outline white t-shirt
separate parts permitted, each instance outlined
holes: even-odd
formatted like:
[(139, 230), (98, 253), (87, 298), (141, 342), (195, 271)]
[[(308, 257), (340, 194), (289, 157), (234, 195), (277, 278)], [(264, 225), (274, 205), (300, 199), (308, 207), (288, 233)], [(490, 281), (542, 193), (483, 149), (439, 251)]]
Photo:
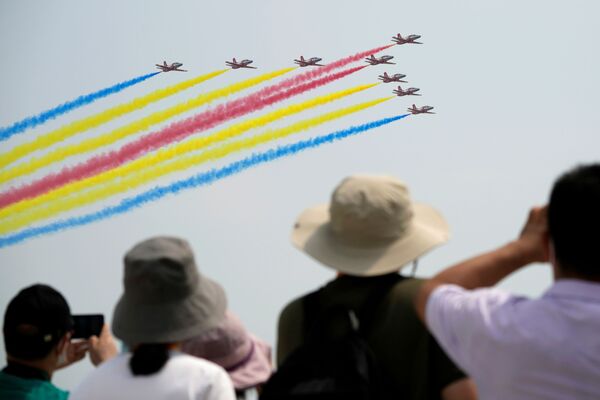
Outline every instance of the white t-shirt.
[(137, 399), (152, 400), (235, 400), (235, 392), (229, 377), (225, 370), (212, 362), (177, 352), (173, 352), (164, 367), (158, 372), (152, 375), (134, 376), (129, 367), (130, 353), (120, 355), (111, 360), (104, 363), (86, 377), (76, 389), (69, 395), (69, 400), (133, 400)]

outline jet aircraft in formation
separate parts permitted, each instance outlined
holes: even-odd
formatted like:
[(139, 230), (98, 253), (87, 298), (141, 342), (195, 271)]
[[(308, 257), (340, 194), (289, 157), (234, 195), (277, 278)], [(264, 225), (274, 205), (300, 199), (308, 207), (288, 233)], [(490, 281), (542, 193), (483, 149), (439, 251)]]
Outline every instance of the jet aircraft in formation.
[(411, 87), (404, 90), (399, 85), (398, 88), (394, 90), (393, 89), (394, 95), (395, 94), (400, 97), (405, 96), (413, 95), (414, 96), (419, 96), (421, 95), (416, 93), (421, 89), (417, 88)]
[(407, 111), (414, 115), (419, 114), (435, 114), (435, 113), (430, 111), (435, 107), (431, 106), (426, 105), (419, 108), (414, 104), (413, 103), (412, 107), (408, 108)]
[(386, 73), (388, 72), (384, 72), (384, 74), (379, 76), (379, 78), (383, 83), (387, 83), (398, 82), (405, 83), (408, 81), (401, 80), (406, 77), (406, 75), (398, 73), (391, 76)]
[(313, 57), (307, 60), (302, 56), (300, 56), (300, 59), (296, 59), (293, 61), (301, 67), (314, 66), (325, 66), (321, 64), (317, 64), (323, 59), (318, 57)]
[(372, 56), (366, 58), (365, 60), (368, 64), (372, 65), (387, 64), (396, 64), (391, 62), (389, 61), (395, 57), (388, 55), (384, 55), (378, 58), (377, 59), (374, 55), (370, 55)]
[(396, 36), (392, 37), (392, 41), (399, 45), (408, 44), (423, 44), (420, 42), (415, 41), (421, 37), (422, 36), (413, 34), (409, 35), (405, 38), (403, 38), (401, 34), (397, 34)]
[(178, 69), (184, 64), (177, 62), (175, 62), (169, 65), (168, 65), (166, 61), (163, 61), (163, 64), (155, 64), (157, 68), (161, 70), (161, 72), (167, 72), (174, 71), (183, 72), (187, 72), (186, 70)]
[(258, 68), (248, 65), (254, 62), (251, 60), (245, 59), (238, 62), (234, 57), (232, 61), (226, 61), (225, 64), (233, 69), (247, 68), (256, 69)]

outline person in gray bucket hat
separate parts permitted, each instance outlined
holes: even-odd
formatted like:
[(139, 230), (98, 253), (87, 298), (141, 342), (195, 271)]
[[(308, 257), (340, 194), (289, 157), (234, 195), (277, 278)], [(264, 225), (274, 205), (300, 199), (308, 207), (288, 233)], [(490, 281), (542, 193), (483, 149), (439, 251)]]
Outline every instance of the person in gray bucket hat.
[(132, 351), (116, 357), (88, 375), (71, 395), (70, 399), (111, 399), (116, 400), (138, 398), (148, 399), (233, 400), (235, 396), (233, 385), (226, 371), (214, 363), (179, 352), (182, 342), (217, 326), (224, 320), (227, 303), (224, 291), (218, 284), (200, 273), (197, 268), (191, 247), (185, 240), (173, 237), (155, 237), (136, 244), (125, 256), (124, 292), (116, 306), (113, 317), (113, 331)]
[(327, 323), (324, 316), (331, 316), (332, 311), (342, 309), (356, 317), (361, 335), (371, 350), (385, 383), (382, 391), (391, 398), (418, 399), (475, 399), (475, 394), (471, 382), (447, 357), (416, 316), (413, 307), (413, 300), (422, 283), (421, 279), (399, 275), (400, 270), (448, 240), (449, 229), (442, 215), (430, 205), (413, 202), (407, 186), (396, 178), (388, 176), (356, 175), (344, 179), (334, 190), (329, 203), (308, 208), (298, 217), (292, 230), (291, 240), (294, 246), (321, 264), (336, 271), (337, 276), (320, 289), (292, 301), (281, 311), (278, 328), (277, 363), (280, 371), (285, 370), (287, 358), (291, 367), (305, 349), (304, 344), (313, 343), (320, 324), (330, 323), (332, 331), (340, 331), (345, 320), (329, 319)]
[(225, 292), (219, 284), (200, 274), (196, 266), (193, 253), (188, 243), (183, 239), (164, 237), (157, 237), (140, 243), (132, 248), (125, 256), (125, 274), (124, 281), (125, 291), (116, 306), (113, 318), (113, 330), (115, 335), (129, 345), (140, 343), (157, 343), (182, 341), (216, 326), (224, 319), (227, 302)]

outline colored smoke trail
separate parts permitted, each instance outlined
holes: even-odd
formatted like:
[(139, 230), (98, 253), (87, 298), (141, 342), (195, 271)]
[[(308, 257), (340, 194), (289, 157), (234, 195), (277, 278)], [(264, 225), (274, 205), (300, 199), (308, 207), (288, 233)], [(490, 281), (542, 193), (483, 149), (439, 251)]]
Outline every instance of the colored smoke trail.
[(267, 106), (324, 85), (365, 68), (361, 66), (341, 71), (272, 95), (266, 98), (259, 96), (265, 89), (242, 98), (231, 101), (181, 121), (174, 123), (163, 129), (143, 136), (123, 146), (117, 150), (97, 155), (83, 162), (70, 167), (66, 167), (57, 173), (51, 174), (33, 182), (19, 187), (10, 189), (0, 196), (0, 204), (11, 204), (20, 199), (32, 198), (75, 181), (99, 174), (128, 162), (145, 153), (183, 139), (192, 134), (209, 129), (223, 122), (261, 109)]
[(4, 141), (16, 134), (44, 123), (50, 119), (53, 119), (68, 112), (93, 102), (99, 99), (119, 92), (127, 88), (142, 82), (160, 73), (160, 72), (149, 73), (132, 79), (92, 93), (84, 95), (46, 111), (40, 113), (34, 116), (28, 117), (9, 126), (0, 129), (0, 141)]
[(190, 139), (172, 147), (164, 148), (116, 168), (88, 178), (71, 183), (36, 197), (18, 202), (0, 210), (0, 218), (11, 218), (24, 211), (30, 212), (34, 207), (46, 205), (57, 200), (88, 189), (96, 185), (100, 185), (123, 179), (125, 176), (136, 173), (159, 163), (169, 161), (184, 154), (199, 150), (214, 143), (218, 143), (242, 134), (251, 129), (261, 127), (277, 120), (345, 97), (378, 85), (374, 84), (362, 85), (314, 98), (273, 111), (264, 115), (240, 122), (207, 136)]
[[(105, 111), (97, 116), (93, 116), (67, 125), (40, 137), (33, 141), (16, 147), (7, 153), (0, 155), (0, 168), (10, 164), (30, 153), (43, 149), (83, 131), (99, 125), (127, 112), (143, 107), (142, 104), (128, 111), (119, 112), (118, 107)], [(287, 88), (310, 80), (361, 59), (371, 54), (377, 53), (394, 45), (386, 45), (343, 58), (319, 68), (308, 71), (297, 76), (283, 81), (278, 84), (267, 87), (254, 95), (260, 97), (271, 95)], [(38, 169), (63, 159), (78, 152), (92, 151), (94, 149), (92, 143), (88, 146), (82, 146), (82, 149), (71, 147), (63, 152), (58, 151), (39, 159), (35, 159), (23, 166), (18, 166), (11, 170), (0, 172), (0, 184), (12, 179), (33, 172)], [(127, 111), (129, 103), (123, 106)], [(225, 71), (217, 71), (217, 75)], [(95, 143), (98, 148), (102, 145)]]
[(281, 82), (280, 85), (285, 86), (295, 85), (318, 77), (357, 61), (359, 61), (366, 57), (380, 52), (391, 47), (395, 46), (395, 44), (390, 44), (354, 54), (325, 65), (324, 67), (315, 68)]
[(86, 225), (128, 212), (144, 205), (158, 200), (169, 195), (174, 195), (186, 190), (208, 185), (251, 168), (285, 157), (294, 155), (306, 150), (318, 147), (322, 145), (335, 142), (396, 121), (408, 116), (410, 114), (404, 114), (398, 116), (382, 119), (325, 135), (274, 148), (263, 152), (257, 153), (221, 168), (209, 170), (186, 179), (177, 181), (168, 185), (156, 187), (140, 194), (123, 200), (117, 205), (107, 207), (98, 211), (80, 216), (74, 217), (37, 227), (27, 228), (14, 234), (0, 237), (0, 248), (10, 246), (38, 236), (59, 232), (68, 229)]
[[(5, 153), (0, 155), (0, 167), (8, 165), (33, 152), (44, 149), (82, 132), (96, 127), (126, 114), (140, 109), (150, 104), (199, 84), (222, 74), (229, 70), (218, 70), (185, 81), (150, 93), (96, 114), (68, 124), (37, 138), (30, 142), (20, 145)], [(19, 165), (11, 169), (4, 169), (0, 174), (0, 183), (29, 173), (62, 159), (56, 153), (60, 153), (60, 149), (50, 154), (39, 158), (35, 158), (27, 163)]]
[[(268, 73), (217, 89), (198, 96), (190, 100), (176, 105), (161, 111), (156, 112), (103, 135), (87, 139), (79, 143), (62, 147), (9, 169), (0, 171), (0, 184), (12, 179), (25, 175), (74, 155), (89, 152), (108, 145), (132, 135), (180, 114), (209, 103), (220, 98), (233, 94), (282, 75), (296, 68), (292, 67)], [(64, 132), (53, 131), (47, 136), (52, 143), (64, 136)], [(221, 74), (228, 70), (221, 70), (204, 76), (206, 80)], [(5, 193), (0, 195), (0, 207), (6, 204)], [(109, 110), (101, 114), (112, 112)]]
[(202, 153), (185, 158), (175, 159), (173, 162), (150, 167), (134, 175), (120, 178), (107, 184), (70, 197), (62, 197), (53, 202), (46, 203), (41, 207), (15, 216), (2, 222), (0, 226), (0, 234), (4, 234), (50, 217), (81, 207), (134, 188), (152, 181), (167, 174), (180, 171), (208, 161), (217, 160), (239, 151), (250, 148), (306, 130), (310, 129), (322, 124), (377, 105), (395, 97), (386, 97), (358, 104), (295, 123), (287, 127), (268, 131), (256, 136), (228, 143), (214, 149), (208, 150)]

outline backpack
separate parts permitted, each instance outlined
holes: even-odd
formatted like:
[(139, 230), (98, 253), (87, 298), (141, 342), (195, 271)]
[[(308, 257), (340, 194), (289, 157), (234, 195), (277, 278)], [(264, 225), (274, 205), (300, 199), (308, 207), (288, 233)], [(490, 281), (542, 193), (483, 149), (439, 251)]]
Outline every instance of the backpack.
[(303, 300), (305, 321), (314, 321), (307, 331), (304, 343), (287, 357), (283, 363), (264, 386), (260, 398), (262, 400), (381, 400), (391, 398), (386, 378), (378, 367), (376, 359), (365, 339), (370, 332), (374, 311), (395, 284), (403, 279), (400, 275), (394, 274), (385, 278), (373, 288), (359, 311), (342, 306), (319, 307), (328, 302), (324, 302), (322, 289), (312, 293)]

